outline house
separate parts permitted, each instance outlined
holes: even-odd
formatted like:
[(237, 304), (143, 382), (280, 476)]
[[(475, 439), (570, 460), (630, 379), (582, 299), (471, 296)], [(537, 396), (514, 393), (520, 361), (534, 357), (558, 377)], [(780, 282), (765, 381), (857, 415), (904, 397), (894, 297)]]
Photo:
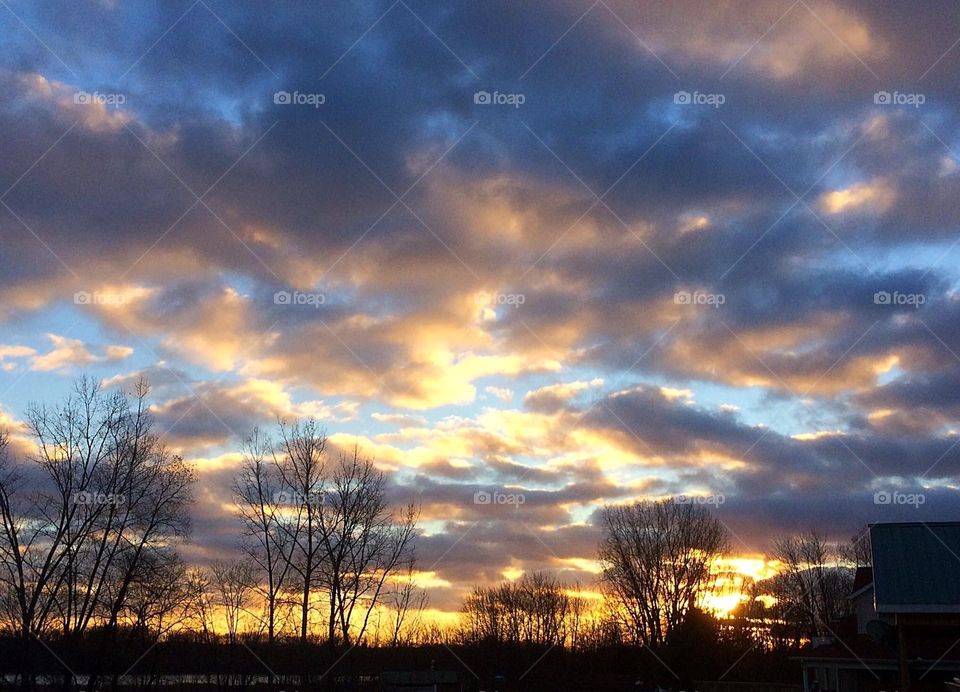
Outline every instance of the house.
[(960, 522), (872, 524), (869, 528), (873, 566), (857, 569), (850, 598), (856, 626), (835, 632), (836, 636), (813, 642), (800, 658), (803, 674), (804, 692), (888, 692), (947, 691), (946, 684), (960, 673)]

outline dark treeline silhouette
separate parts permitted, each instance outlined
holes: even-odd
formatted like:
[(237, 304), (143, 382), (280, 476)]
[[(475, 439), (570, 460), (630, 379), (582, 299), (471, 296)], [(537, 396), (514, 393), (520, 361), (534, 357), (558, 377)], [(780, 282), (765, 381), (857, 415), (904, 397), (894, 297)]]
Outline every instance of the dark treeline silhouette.
[(233, 481), (238, 559), (188, 565), (179, 552), (189, 537), (195, 473), (188, 461), (167, 451), (152, 424), (143, 382), (130, 395), (110, 392), (83, 378), (60, 405), (30, 405), (25, 420), (35, 451), (28, 452), (7, 433), (0, 434), (0, 686), (13, 689), (145, 690), (167, 684), (222, 690), (377, 689), (384, 670), (455, 670), (462, 689), (689, 689), (714, 679), (795, 684), (800, 670), (791, 657), (812, 638), (836, 629), (849, 613), (848, 595), (854, 566), (870, 563), (860, 535), (848, 545), (834, 545), (816, 533), (779, 537), (770, 556), (784, 567), (776, 577), (744, 585), (737, 608), (720, 616), (706, 608), (725, 576), (716, 565), (729, 549), (728, 532), (708, 507), (693, 502), (647, 501), (605, 508), (600, 516), (599, 577), (594, 584), (568, 584), (545, 572), (528, 573), (513, 581), (475, 587), (464, 599), (457, 626), (441, 626), (424, 616), (428, 596), (416, 583), (415, 542), (419, 509), (413, 504), (395, 508), (388, 501), (388, 478), (357, 450), (334, 453), (316, 421), (278, 421), (274, 436), (255, 429), (247, 439)]

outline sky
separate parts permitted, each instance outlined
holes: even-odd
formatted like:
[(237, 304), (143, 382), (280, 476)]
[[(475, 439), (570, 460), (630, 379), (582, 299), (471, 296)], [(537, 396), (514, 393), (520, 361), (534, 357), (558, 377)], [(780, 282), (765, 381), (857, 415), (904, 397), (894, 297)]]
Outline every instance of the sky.
[(960, 383), (960, 161), (958, 79), (960, 12), (942, 3), (746, 0), (724, 3), (599, 0), (269, 3), (216, 0), (0, 2), (0, 421), (29, 453), (21, 422), (30, 401), (58, 401), (82, 373), (127, 390), (147, 377), (155, 423), (170, 448), (195, 463), (199, 476), (189, 561), (235, 556), (240, 532), (231, 512), (230, 484), (245, 436), (282, 418), (317, 417), (335, 449), (359, 448), (389, 474), (391, 500), (422, 505), (417, 555), (434, 609), (453, 612), (467, 589), (543, 568), (568, 581), (594, 582), (599, 510), (605, 505), (658, 497), (701, 503), (730, 529), (732, 556), (758, 559), (781, 533), (814, 528), (841, 540), (869, 521), (958, 519)]

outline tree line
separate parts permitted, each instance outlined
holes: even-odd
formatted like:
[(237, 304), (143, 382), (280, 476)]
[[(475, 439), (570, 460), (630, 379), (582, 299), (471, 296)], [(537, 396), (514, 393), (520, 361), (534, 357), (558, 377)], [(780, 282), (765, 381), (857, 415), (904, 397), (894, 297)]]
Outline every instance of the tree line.
[(780, 567), (774, 576), (756, 581), (741, 578), (733, 595), (739, 603), (727, 613), (710, 612), (708, 599), (736, 574), (718, 569), (719, 560), (729, 551), (729, 530), (705, 506), (661, 500), (606, 508), (601, 514), (603, 532), (597, 555), (601, 568), (597, 593), (587, 593), (579, 583), (566, 584), (544, 573), (532, 573), (512, 582), (474, 588), (462, 606), (463, 620), (454, 637), (459, 642), (560, 645), (583, 650), (596, 650), (612, 646), (641, 646), (660, 649), (689, 634), (689, 620), (710, 620), (718, 635), (762, 651), (795, 652), (814, 637), (833, 636), (853, 614), (850, 596), (856, 567), (871, 564), (866, 526), (862, 528), (847, 542), (834, 543), (815, 531), (775, 537), (767, 559)]
[[(331, 455), (326, 436), (315, 421), (279, 422), (276, 440), (256, 429), (244, 444), (243, 459), (232, 485), (236, 514), (242, 530), (241, 559), (189, 567), (179, 553), (189, 536), (196, 472), (182, 457), (169, 452), (156, 432), (147, 404), (148, 386), (140, 382), (131, 395), (106, 391), (91, 379), (82, 379), (59, 406), (30, 405), (25, 419), (36, 451), (27, 458), (15, 458), (10, 433), (0, 433), (0, 628), (25, 643), (54, 640), (67, 658), (94, 631), (108, 651), (123, 634), (156, 641), (171, 633), (191, 632), (208, 642), (223, 634), (232, 641), (242, 634), (264, 635), (271, 643), (280, 635), (339, 646), (363, 639), (378, 610), (392, 605), (397, 640), (416, 599), (411, 584), (418, 510), (412, 503), (397, 510), (388, 504), (386, 476), (358, 452)], [(94, 660), (88, 686), (92, 690), (100, 683)]]
[[(393, 505), (386, 476), (358, 450), (334, 452), (317, 421), (278, 421), (274, 434), (255, 428), (245, 442), (231, 489), (239, 539), (231, 544), (240, 557), (207, 565), (188, 564), (181, 552), (189, 537), (196, 472), (185, 459), (168, 451), (150, 416), (147, 384), (139, 383), (131, 394), (108, 392), (91, 379), (80, 379), (69, 396), (56, 406), (30, 405), (25, 420), (36, 450), (25, 458), (14, 453), (10, 434), (0, 433), (0, 629), (29, 650), (35, 642), (57, 642), (57, 658), (83, 662), (87, 689), (96, 690), (119, 671), (88, 651), (92, 639), (100, 643), (100, 651), (115, 651), (123, 639), (149, 643), (184, 641), (210, 646), (249, 644), (345, 647), (375, 643), (391, 646), (533, 646), (588, 651), (640, 646), (661, 652), (704, 631), (762, 651), (794, 651), (812, 637), (828, 634), (849, 611), (848, 595), (854, 566), (870, 563), (861, 534), (848, 545), (832, 544), (816, 533), (780, 537), (769, 556), (783, 567), (773, 578), (744, 586), (740, 606), (722, 617), (706, 611), (705, 600), (723, 578), (716, 565), (730, 549), (729, 533), (711, 510), (694, 503), (647, 501), (605, 508), (598, 514), (602, 536), (596, 553), (601, 572), (596, 585), (569, 584), (541, 571), (495, 585), (476, 586), (464, 599), (458, 625), (444, 628), (423, 618), (427, 595), (416, 584), (417, 505)], [(29, 689), (36, 678), (35, 662), (27, 655), (17, 661), (22, 689)], [(73, 676), (64, 676), (64, 692), (70, 690)]]

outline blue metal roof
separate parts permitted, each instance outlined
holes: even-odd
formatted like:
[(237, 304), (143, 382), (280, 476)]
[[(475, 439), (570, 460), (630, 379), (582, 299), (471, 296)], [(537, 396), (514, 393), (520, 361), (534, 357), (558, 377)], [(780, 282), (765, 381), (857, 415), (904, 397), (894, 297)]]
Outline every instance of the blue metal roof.
[(872, 550), (876, 612), (927, 613), (960, 613), (960, 522), (877, 523), (870, 526), (870, 535)]

